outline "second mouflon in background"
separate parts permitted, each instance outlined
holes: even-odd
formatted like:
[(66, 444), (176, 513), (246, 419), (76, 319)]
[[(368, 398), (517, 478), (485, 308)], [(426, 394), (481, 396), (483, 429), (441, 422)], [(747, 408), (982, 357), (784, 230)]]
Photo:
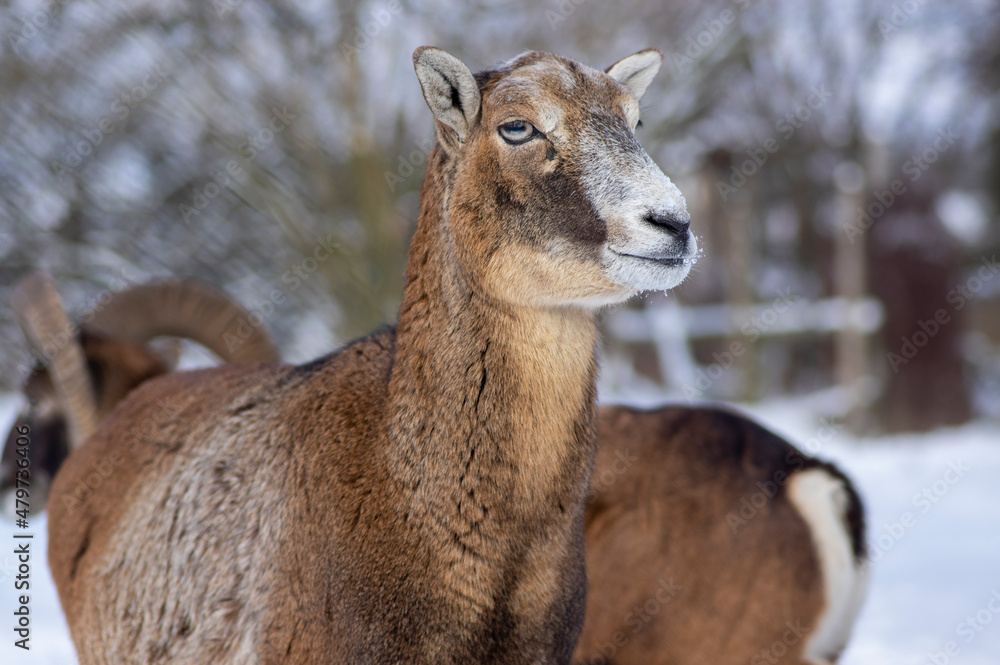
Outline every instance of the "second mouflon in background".
[[(588, 589), (586, 622), (573, 661), (590, 665), (610, 659), (617, 665), (713, 665), (720, 662), (834, 663), (846, 643), (865, 592), (864, 514), (852, 483), (837, 468), (814, 459), (742, 415), (717, 408), (664, 407), (647, 411), (605, 405), (599, 409), (597, 458), (585, 520)], [(12, 510), (20, 437), (28, 433), (33, 511), (44, 508), (45, 489), (70, 450), (79, 445), (67, 435), (86, 428), (71, 425), (79, 413), (66, 402), (92, 401), (90, 422), (100, 422), (137, 385), (170, 371), (175, 361), (146, 343), (156, 336), (171, 335), (202, 342), (226, 362), (275, 362), (277, 351), (262, 327), (233, 349), (224, 343), (225, 334), (249, 313), (223, 295), (191, 282), (161, 282), (136, 286), (115, 294), (97, 310), (84, 315), (79, 340), (62, 347), (46, 368), (39, 365), (22, 388), (27, 404), (12, 427), (0, 463), (0, 494)], [(52, 281), (43, 274), (30, 276), (17, 286), (13, 303), (30, 343), (44, 353), (39, 343), (71, 328)], [(90, 491), (90, 486), (78, 486), (73, 496), (61, 495), (72, 504)], [(90, 383), (94, 400), (74, 392)], [(718, 634), (731, 635), (727, 640), (709, 639)]]
[[(437, 144), (430, 157), (397, 330), (381, 331), (304, 366), (236, 366), (170, 374), (142, 383), (67, 460), (51, 487), (49, 561), (82, 665), (130, 659), (141, 663), (568, 663), (584, 618), (583, 518), (594, 452), (596, 310), (647, 289), (670, 289), (686, 277), (696, 250), (682, 196), (634, 139), (639, 100), (662, 62), (659, 51), (642, 51), (601, 72), (556, 56), (531, 51), (474, 77), (460, 61), (438, 49), (422, 48), (413, 55), (417, 76), (436, 122)], [(77, 501), (67, 501), (98, 465), (113, 455), (121, 461), (113, 474)]]

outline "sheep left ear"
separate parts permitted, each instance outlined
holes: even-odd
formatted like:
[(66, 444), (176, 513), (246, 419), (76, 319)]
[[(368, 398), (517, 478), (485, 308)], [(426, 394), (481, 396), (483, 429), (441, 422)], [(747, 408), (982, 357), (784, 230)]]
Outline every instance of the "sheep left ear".
[(657, 73), (662, 63), (663, 53), (657, 49), (651, 48), (636, 53), (621, 60), (605, 70), (607, 74), (629, 90), (637, 100), (641, 100), (647, 88)]

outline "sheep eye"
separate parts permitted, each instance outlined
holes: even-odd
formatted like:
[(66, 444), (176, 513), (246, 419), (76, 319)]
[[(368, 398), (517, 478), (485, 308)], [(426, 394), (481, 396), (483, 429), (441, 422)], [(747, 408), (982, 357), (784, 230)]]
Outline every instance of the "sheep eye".
[(503, 139), (509, 144), (514, 145), (525, 143), (539, 133), (537, 129), (531, 124), (522, 120), (515, 120), (504, 123), (498, 127), (498, 132)]

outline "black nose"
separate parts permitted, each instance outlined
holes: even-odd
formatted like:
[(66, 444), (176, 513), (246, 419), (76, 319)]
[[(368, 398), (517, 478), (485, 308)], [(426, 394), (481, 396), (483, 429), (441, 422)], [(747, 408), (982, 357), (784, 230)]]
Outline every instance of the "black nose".
[(690, 216), (686, 213), (682, 216), (655, 213), (650, 213), (646, 214), (645, 221), (655, 226), (661, 227), (677, 235), (681, 235), (686, 234), (690, 226)]

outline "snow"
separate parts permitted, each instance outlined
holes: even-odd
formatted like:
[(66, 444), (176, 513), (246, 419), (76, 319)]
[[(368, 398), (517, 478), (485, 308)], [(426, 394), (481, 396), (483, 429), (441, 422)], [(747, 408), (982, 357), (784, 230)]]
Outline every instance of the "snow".
[[(944, 665), (996, 665), (1000, 652), (1000, 477), (1000, 424), (985, 422), (923, 434), (856, 440), (837, 427), (816, 419), (802, 401), (783, 400), (742, 407), (772, 429), (798, 443), (810, 452), (836, 462), (854, 479), (866, 503), (869, 526), (868, 540), (874, 557), (869, 595), (851, 642), (840, 662), (844, 665)], [(45, 515), (31, 518), (31, 652), (15, 648), (11, 621), (15, 607), (16, 562), (13, 554), (14, 534), (24, 532), (8, 522), (0, 523), (0, 662), (10, 665), (68, 665), (76, 662), (44, 555), (46, 543)], [(6, 432), (18, 402), (16, 397), (0, 395), (0, 424)], [(650, 399), (632, 399), (649, 405)]]

